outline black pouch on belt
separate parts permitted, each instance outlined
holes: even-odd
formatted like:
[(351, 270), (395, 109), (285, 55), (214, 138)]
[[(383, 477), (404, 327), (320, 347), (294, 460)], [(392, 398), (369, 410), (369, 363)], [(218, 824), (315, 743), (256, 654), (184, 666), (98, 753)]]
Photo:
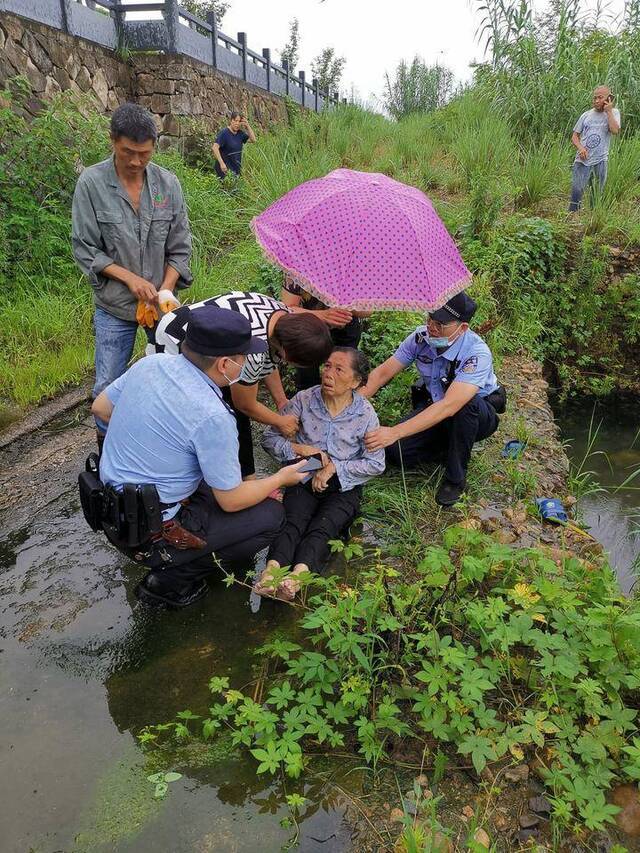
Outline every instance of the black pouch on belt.
[(124, 517), (126, 522), (127, 538), (127, 542), (128, 546), (133, 548), (138, 547), (141, 543), (139, 524), (138, 501), (138, 489), (136, 485), (127, 483), (123, 485), (122, 492)]
[(143, 484), (138, 487), (138, 493), (142, 509), (142, 516), (145, 520), (147, 531), (147, 535), (151, 538), (158, 537), (162, 531), (162, 516), (160, 503), (158, 493), (155, 485), (149, 484)]
[(433, 401), (430, 393), (426, 387), (423, 381), (414, 383), (411, 387), (411, 396), (412, 408), (415, 409), (431, 405)]
[(93, 453), (87, 459), (85, 465), (85, 471), (81, 472), (78, 477), (79, 496), (84, 517), (91, 529), (97, 532), (102, 530), (103, 503), (104, 497), (104, 487), (99, 478), (98, 469), (98, 459), (97, 454)]
[(497, 389), (485, 398), (488, 403), (492, 405), (497, 414), (502, 414), (506, 411), (507, 399), (506, 389), (502, 385), (498, 385)]

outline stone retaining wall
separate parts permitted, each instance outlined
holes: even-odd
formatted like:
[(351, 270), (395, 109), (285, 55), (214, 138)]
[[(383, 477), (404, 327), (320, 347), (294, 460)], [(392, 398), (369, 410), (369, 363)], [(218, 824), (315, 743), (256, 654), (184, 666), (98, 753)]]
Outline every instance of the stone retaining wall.
[(286, 106), (283, 100), (251, 85), (238, 80), (188, 57), (156, 54), (139, 54), (126, 61), (117, 57), (113, 51), (66, 34), (45, 25), (32, 22), (12, 14), (0, 13), (0, 88), (10, 78), (18, 74), (24, 75), (32, 86), (33, 96), (26, 107), (34, 115), (42, 103), (62, 91), (70, 90), (91, 95), (99, 108), (107, 114), (126, 101), (135, 101), (149, 109), (156, 117), (161, 135), (181, 136), (180, 116), (197, 119), (212, 130), (221, 126), (232, 109), (239, 109), (247, 113), (257, 126), (265, 130), (272, 124), (286, 120)]

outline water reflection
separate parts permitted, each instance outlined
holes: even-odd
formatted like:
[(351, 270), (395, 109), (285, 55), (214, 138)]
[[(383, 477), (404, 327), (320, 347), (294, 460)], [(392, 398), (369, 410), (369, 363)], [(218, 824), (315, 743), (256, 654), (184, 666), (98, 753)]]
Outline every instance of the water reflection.
[(633, 480), (627, 488), (617, 489), (632, 473), (640, 468), (640, 404), (634, 400), (609, 400), (598, 402), (584, 400), (564, 407), (556, 407), (556, 416), (564, 440), (569, 441), (568, 453), (573, 464), (593, 473), (595, 480), (608, 492), (599, 492), (587, 495), (580, 502), (580, 511), (591, 532), (605, 547), (616, 570), (622, 590), (628, 594), (637, 579), (635, 566), (640, 557), (640, 476)]
[[(135, 737), (143, 726), (171, 719), (185, 707), (204, 715), (211, 701), (207, 686), (211, 674), (228, 675), (234, 687), (243, 688), (254, 678), (254, 649), (269, 638), (293, 632), (293, 610), (267, 601), (254, 616), (248, 606), (248, 590), (214, 583), (209, 597), (183, 612), (152, 611), (140, 605), (132, 592), (143, 571), (129, 562), (86, 529), (72, 490), (56, 501), (30, 525), (11, 530), (0, 543), (0, 660), (3, 666), (0, 711), (3, 719), (0, 835), (3, 851), (45, 850), (174, 851), (254, 851), (259, 837), (261, 850), (276, 851), (291, 838), (293, 829), (279, 824), (288, 814), (281, 782), (255, 775), (255, 762), (244, 753), (238, 754), (223, 741), (206, 748), (198, 744), (173, 758), (184, 777), (161, 803), (153, 803), (146, 760)], [(352, 850), (351, 830), (344, 820), (346, 805), (329, 782), (330, 768), (325, 773), (288, 786), (288, 792), (297, 790), (309, 799), (300, 816), (301, 850)]]

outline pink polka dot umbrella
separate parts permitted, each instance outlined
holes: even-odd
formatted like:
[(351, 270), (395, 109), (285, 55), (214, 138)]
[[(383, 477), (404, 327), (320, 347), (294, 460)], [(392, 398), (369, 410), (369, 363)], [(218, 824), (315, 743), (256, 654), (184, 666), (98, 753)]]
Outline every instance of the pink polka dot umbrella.
[(321, 178), (311, 180), (294, 188), (252, 220), (251, 227), (267, 258), (280, 267), (300, 286), (331, 307), (339, 306), (357, 310), (435, 310), (469, 285), (471, 277), (454, 242), (425, 193), (381, 174), (338, 169)]

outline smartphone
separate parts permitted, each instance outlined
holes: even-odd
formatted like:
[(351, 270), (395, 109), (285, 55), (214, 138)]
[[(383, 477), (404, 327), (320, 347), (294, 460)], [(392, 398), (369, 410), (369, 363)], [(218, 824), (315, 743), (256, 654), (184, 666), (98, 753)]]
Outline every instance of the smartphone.
[(321, 456), (318, 454), (314, 454), (308, 457), (299, 457), (287, 464), (296, 464), (304, 459), (307, 463), (299, 469), (302, 472), (309, 472), (308, 475), (300, 482), (306, 483), (311, 480), (315, 472), (323, 467)]

